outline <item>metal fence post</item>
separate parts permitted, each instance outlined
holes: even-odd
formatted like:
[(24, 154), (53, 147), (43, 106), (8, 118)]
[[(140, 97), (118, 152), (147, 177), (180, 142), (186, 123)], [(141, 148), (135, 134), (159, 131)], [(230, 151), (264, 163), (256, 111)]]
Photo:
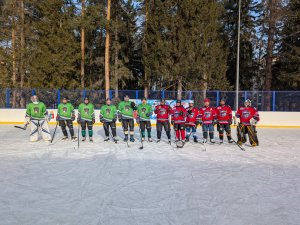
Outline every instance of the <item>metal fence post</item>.
[(274, 90), (272, 93), (272, 111), (276, 111), (276, 93)]
[(244, 91), (244, 99), (246, 102), (247, 98), (247, 91)]
[(220, 91), (217, 91), (216, 95), (217, 93), (216, 100), (216, 105), (218, 105), (220, 100)]
[(61, 97), (61, 93), (59, 88), (57, 91), (57, 102), (56, 107), (59, 105)]
[(84, 98), (86, 97), (86, 90), (84, 88), (83, 93), (83, 100), (84, 102)]
[(6, 102), (5, 106), (6, 108), (10, 108), (10, 95), (11, 91), (8, 87), (6, 90)]
[(139, 95), (138, 90), (136, 90), (135, 96), (136, 94), (136, 99), (138, 99)]
[(162, 94), (161, 92), (162, 96), (163, 100), (165, 97), (165, 90), (162, 90)]
[(192, 98), (192, 91), (189, 91), (189, 100), (193, 99)]
[(109, 98), (112, 99), (113, 97), (112, 90), (109, 90)]

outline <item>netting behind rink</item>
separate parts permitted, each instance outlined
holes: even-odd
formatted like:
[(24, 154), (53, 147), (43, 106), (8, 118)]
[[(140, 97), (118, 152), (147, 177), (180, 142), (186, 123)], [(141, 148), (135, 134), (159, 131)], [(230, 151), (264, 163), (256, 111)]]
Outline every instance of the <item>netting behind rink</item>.
[[(30, 97), (34, 94), (38, 95), (39, 99), (45, 103), (47, 107), (55, 109), (58, 105), (63, 97), (69, 98), (74, 107), (78, 107), (85, 97), (89, 97), (91, 102), (92, 102), (98, 110), (105, 102), (105, 90), (70, 90), (48, 89), (7, 89), (0, 89), (0, 108), (26, 108), (26, 106), (30, 101)], [(262, 91), (241, 91), (238, 93), (239, 105), (242, 105), (246, 99), (250, 99), (252, 103), (259, 111), (300, 111), (300, 91), (272, 91), (268, 92)], [(210, 98), (212, 106), (217, 106), (220, 100), (224, 99), (228, 105), (235, 109), (236, 91), (183, 91), (181, 95), (181, 99), (189, 100), (193, 100), (198, 108), (203, 105), (203, 100), (206, 98)], [(144, 95), (144, 90), (120, 90), (118, 91), (112, 90), (108, 93), (112, 99), (114, 104), (118, 104), (127, 94), (132, 99), (141, 99)], [(173, 100), (178, 99), (178, 91), (152, 91), (151, 89), (148, 93), (148, 99), (157, 100), (163, 98), (167, 100)]]

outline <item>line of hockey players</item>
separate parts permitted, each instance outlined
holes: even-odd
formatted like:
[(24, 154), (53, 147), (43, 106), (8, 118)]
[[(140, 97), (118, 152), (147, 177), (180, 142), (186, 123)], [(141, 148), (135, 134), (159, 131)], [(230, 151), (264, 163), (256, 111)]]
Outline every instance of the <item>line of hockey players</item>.
[[(101, 107), (99, 120), (103, 125), (104, 131), (106, 136), (105, 141), (112, 139), (117, 143), (116, 125), (117, 119), (122, 125), (125, 142), (129, 141), (134, 142), (134, 118), (138, 124), (142, 142), (147, 136), (148, 142), (152, 142), (150, 116), (154, 113), (156, 116), (157, 143), (161, 140), (163, 128), (170, 144), (171, 142), (171, 125), (173, 126), (176, 140), (183, 143), (188, 142), (191, 136), (194, 142), (199, 142), (196, 133), (198, 125), (202, 126), (203, 138), (203, 143), (207, 143), (208, 137), (211, 144), (215, 143), (214, 138), (214, 127), (216, 124), (219, 135), (220, 143), (222, 143), (226, 134), (229, 144), (234, 141), (231, 136), (232, 112), (231, 107), (222, 99), (218, 107), (211, 107), (209, 98), (204, 100), (204, 105), (198, 109), (195, 107), (193, 102), (189, 102), (188, 108), (184, 108), (180, 100), (176, 100), (176, 105), (172, 108), (166, 104), (165, 99), (161, 99), (160, 104), (153, 110), (151, 105), (147, 103), (147, 99), (142, 97), (142, 103), (137, 106), (134, 102), (130, 101), (128, 96), (125, 96), (123, 101), (119, 103), (118, 107), (112, 104), (111, 98), (106, 99), (106, 104)], [(35, 95), (31, 97), (31, 103), (27, 105), (25, 127), (30, 123), (31, 128), (30, 141), (37, 141), (40, 128), (43, 139), (47, 141), (51, 141), (51, 137), (48, 125), (49, 116), (45, 105)], [(251, 146), (257, 146), (258, 142), (256, 128), (256, 124), (259, 120), (259, 115), (257, 110), (251, 106), (251, 100), (246, 100), (243, 105), (238, 110), (235, 115), (240, 121), (237, 127), (238, 145), (241, 145), (247, 141), (246, 135), (248, 134)], [(83, 103), (79, 104), (78, 111), (77, 121), (81, 126), (82, 141), (85, 141), (88, 133), (89, 140), (93, 142), (93, 125), (95, 122), (95, 109), (93, 105), (86, 96)], [(74, 108), (66, 96), (58, 106), (56, 121), (61, 128), (64, 136), (63, 140), (68, 139), (67, 126), (73, 140), (77, 139), (74, 133), (73, 122), (75, 118)]]

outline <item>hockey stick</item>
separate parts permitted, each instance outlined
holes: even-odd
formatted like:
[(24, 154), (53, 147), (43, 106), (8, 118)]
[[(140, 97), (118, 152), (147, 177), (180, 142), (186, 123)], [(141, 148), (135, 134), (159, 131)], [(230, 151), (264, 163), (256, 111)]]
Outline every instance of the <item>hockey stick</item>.
[(16, 128), (23, 129), (21, 130), (26, 130), (28, 125), (28, 123), (26, 123), (23, 127), (19, 126), (13, 126)]
[(80, 140), (79, 134), (80, 136), (80, 126), (81, 128), (80, 123), (77, 123), (78, 127), (77, 131), (78, 129), (77, 134), (77, 140), (78, 144), (77, 142), (78, 146), (77, 146), (79, 150), (80, 143), (79, 138)]
[(139, 123), (137, 123), (139, 128), (140, 137), (140, 141), (142, 145), (142, 146), (138, 148), (141, 150), (143, 149), (143, 147), (142, 134), (141, 129)]
[(57, 121), (53, 135), (50, 143), (52, 143), (54, 139), (56, 133), (57, 127), (59, 122)]

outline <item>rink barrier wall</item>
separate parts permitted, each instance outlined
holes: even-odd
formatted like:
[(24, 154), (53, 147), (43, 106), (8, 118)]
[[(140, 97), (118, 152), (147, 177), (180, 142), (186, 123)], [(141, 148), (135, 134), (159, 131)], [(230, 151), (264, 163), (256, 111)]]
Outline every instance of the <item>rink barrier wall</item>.
[[(273, 128), (300, 128), (300, 112), (270, 112), (263, 111), (259, 113), (262, 120), (258, 123), (258, 127)], [(11, 125), (24, 124), (25, 109), (0, 109), (0, 124), (7, 124)], [(57, 113), (57, 109), (49, 109), (48, 112), (53, 112), (54, 116), (49, 123), (52, 124), (56, 124), (55, 118)], [(100, 110), (95, 110), (95, 115), (96, 121), (99, 121)], [(95, 125), (99, 127), (103, 124), (99, 122), (96, 122)], [(153, 120), (151, 125), (155, 126), (155, 120)], [(76, 118), (77, 116), (77, 110), (75, 110)], [(122, 124), (118, 123), (116, 124), (119, 126)]]

